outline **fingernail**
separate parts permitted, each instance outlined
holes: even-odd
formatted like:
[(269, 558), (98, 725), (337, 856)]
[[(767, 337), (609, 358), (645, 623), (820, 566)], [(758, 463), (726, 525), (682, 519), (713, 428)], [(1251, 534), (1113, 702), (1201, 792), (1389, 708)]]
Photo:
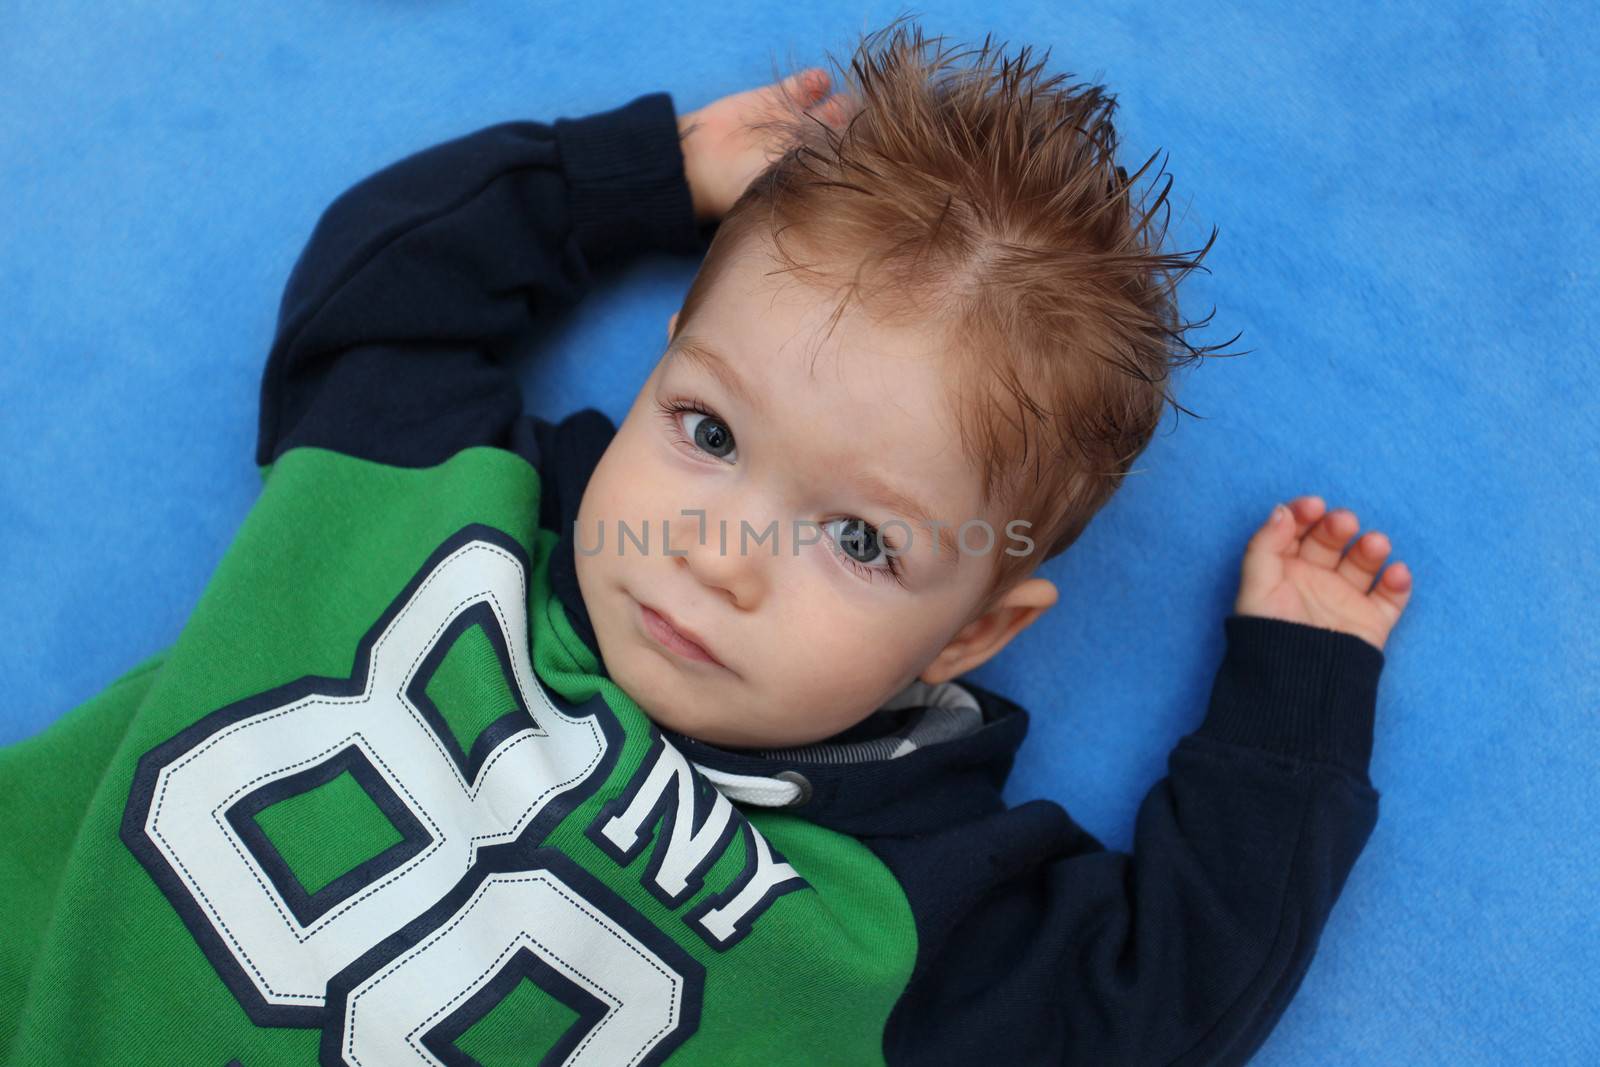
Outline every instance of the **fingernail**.
[(1274, 507), (1268, 522), (1275, 525), (1284, 518), (1287, 509), (1281, 504), (1274, 505)]

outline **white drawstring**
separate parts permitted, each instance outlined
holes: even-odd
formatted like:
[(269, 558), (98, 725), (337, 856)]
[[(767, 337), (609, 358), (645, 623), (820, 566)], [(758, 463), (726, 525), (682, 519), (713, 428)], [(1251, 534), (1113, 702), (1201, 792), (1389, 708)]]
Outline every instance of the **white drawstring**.
[(695, 767), (711, 781), (721, 793), (733, 801), (767, 807), (784, 807), (793, 804), (801, 797), (803, 790), (800, 783), (790, 779), (735, 774), (714, 769), (695, 762)]

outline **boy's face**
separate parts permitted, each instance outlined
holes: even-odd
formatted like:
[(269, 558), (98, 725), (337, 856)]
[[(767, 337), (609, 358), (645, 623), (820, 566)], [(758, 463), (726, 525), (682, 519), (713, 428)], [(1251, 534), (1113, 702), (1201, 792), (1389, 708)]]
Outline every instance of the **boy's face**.
[[(987, 659), (1056, 599), (1053, 585), (1029, 578), (977, 619), (997, 552), (1020, 546), (1006, 534), (1006, 517), (980, 509), (979, 476), (967, 463), (948, 410), (941, 361), (930, 337), (874, 324), (853, 306), (825, 338), (832, 303), (777, 274), (762, 239), (723, 277), (646, 381), (587, 486), (579, 511), (575, 562), (581, 590), (608, 672), (655, 722), (689, 736), (729, 747), (776, 747), (814, 742), (855, 724), (916, 678), (937, 684)], [(964, 521), (982, 519), (996, 535), (986, 555), (981, 527), (970, 528), (963, 549), (938, 546), (933, 530), (905, 501), (956, 531)], [(652, 610), (693, 635), (716, 662), (674, 650)], [(694, 342), (723, 358), (723, 376), (678, 345)], [(873, 489), (872, 480), (904, 499)]]

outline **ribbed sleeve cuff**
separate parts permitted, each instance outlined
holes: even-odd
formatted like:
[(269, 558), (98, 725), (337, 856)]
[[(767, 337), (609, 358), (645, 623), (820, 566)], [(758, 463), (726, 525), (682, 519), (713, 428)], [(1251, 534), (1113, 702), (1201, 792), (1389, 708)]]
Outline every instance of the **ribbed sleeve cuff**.
[(705, 251), (685, 174), (674, 106), (668, 92), (652, 92), (613, 109), (577, 118), (558, 118), (553, 123), (570, 195), (570, 211), (580, 248), (591, 266), (635, 251), (656, 250), (688, 254)]
[(1385, 656), (1377, 647), (1354, 635), (1314, 626), (1253, 616), (1231, 615), (1225, 619), (1226, 651), (1214, 682), (1207, 716), (1195, 734), (1304, 759), (1338, 765), (1364, 778), (1371, 756), (1377, 686)]

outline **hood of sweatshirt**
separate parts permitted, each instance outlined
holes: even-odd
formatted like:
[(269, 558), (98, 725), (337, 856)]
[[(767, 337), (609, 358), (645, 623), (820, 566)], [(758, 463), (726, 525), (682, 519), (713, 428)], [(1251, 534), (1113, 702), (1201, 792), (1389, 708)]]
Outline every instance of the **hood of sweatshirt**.
[[(734, 749), (720, 747), (662, 728), (663, 734), (734, 802), (784, 809), (830, 829), (858, 836), (920, 833), (1003, 810), (1002, 789), (1027, 729), (1027, 713), (1017, 704), (967, 679), (934, 685), (914, 682), (857, 725), (817, 743), (781, 749)], [(605, 414), (588, 407), (556, 423), (532, 419), (543, 487), (540, 524), (561, 534), (550, 563), (550, 585), (573, 627), (606, 671), (576, 577), (573, 537), (579, 505), (589, 478), (617, 429)]]

